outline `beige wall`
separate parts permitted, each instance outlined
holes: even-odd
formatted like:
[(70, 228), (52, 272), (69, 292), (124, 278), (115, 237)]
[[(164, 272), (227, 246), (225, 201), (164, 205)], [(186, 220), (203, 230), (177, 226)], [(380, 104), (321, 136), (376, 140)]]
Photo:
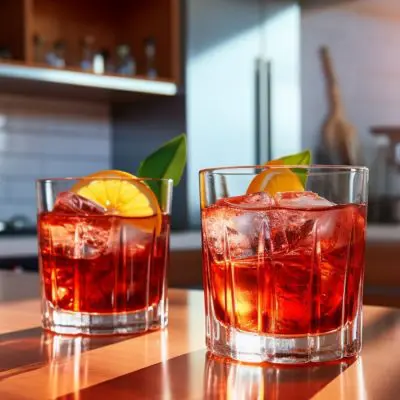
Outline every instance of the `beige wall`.
[(351, 0), (324, 7), (307, 7), (302, 10), (302, 128), (303, 146), (315, 147), (318, 142), (321, 125), (326, 115), (327, 106), (324, 88), (324, 83), (317, 52), (322, 44), (330, 47), (333, 59), (338, 76), (348, 117), (357, 128), (366, 148), (368, 163), (372, 165), (374, 142), (368, 131), (372, 125), (389, 124), (400, 125), (400, 0)]

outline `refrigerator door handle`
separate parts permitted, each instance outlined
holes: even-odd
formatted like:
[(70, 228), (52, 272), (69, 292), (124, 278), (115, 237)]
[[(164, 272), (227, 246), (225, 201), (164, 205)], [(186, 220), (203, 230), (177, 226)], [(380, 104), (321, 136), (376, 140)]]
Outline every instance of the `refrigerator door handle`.
[(256, 147), (256, 164), (261, 165), (270, 160), (272, 156), (271, 107), (271, 78), (272, 68), (271, 61), (262, 59), (256, 59), (255, 78), (255, 94), (256, 98), (255, 105), (255, 113), (256, 121), (255, 125), (256, 137), (255, 143)]

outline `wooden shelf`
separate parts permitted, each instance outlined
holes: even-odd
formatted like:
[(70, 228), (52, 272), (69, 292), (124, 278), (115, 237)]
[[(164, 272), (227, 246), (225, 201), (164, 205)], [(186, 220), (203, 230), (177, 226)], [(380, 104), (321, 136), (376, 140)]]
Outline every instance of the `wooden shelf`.
[(82, 88), (87, 87), (115, 91), (147, 94), (151, 94), (172, 96), (177, 94), (178, 88), (174, 82), (166, 80), (153, 80), (142, 77), (128, 77), (112, 75), (97, 75), (92, 73), (63, 69), (56, 69), (39, 66), (26, 66), (22, 64), (14, 63), (0, 63), (0, 78), (4, 78), (33, 81), (53, 83), (53, 84), (74, 86)]
[(388, 137), (392, 142), (396, 142), (396, 143), (400, 141), (400, 126), (377, 126), (371, 128), (371, 133), (374, 135), (383, 135)]
[[(29, 88), (41, 90), (40, 83), (53, 92), (79, 91), (79, 98), (85, 89), (96, 92), (115, 92), (129, 94), (151, 94), (172, 96), (177, 94), (181, 78), (180, 59), (181, 42), (180, 31), (180, 0), (149, 0), (143, 1), (121, 0), (70, 0), (66, 1), (50, 0), (0, 0), (0, 47), (5, 48), (11, 52), (12, 60), (0, 61), (0, 83), (3, 91), (24, 91), (24, 81)], [(80, 67), (83, 56), (82, 40), (89, 37), (93, 40), (93, 51), (108, 51), (111, 56), (110, 61), (115, 67), (119, 62), (116, 53), (117, 47), (123, 44), (129, 46), (136, 63), (136, 75), (132, 76), (97, 74), (82, 71)], [(57, 69), (48, 67), (44, 59), (47, 53), (53, 50), (54, 44), (61, 40), (64, 44), (66, 69)], [(156, 44), (156, 53), (154, 65), (160, 79), (146, 79), (146, 72), (148, 67), (145, 52), (145, 43), (150, 37)], [(39, 37), (41, 41), (40, 58), (34, 39)]]

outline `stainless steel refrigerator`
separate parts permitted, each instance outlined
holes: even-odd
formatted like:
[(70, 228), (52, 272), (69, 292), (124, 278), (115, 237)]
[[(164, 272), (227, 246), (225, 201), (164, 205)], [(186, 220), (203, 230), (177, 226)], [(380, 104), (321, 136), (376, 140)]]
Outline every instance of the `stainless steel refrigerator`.
[(186, 109), (188, 140), (187, 197), (189, 224), (193, 227), (199, 224), (198, 170), (207, 167), (229, 165), (246, 165), (263, 163), (272, 158), (299, 151), (301, 146), (300, 61), (300, 6), (294, 1), (240, 0), (186, 0), (186, 58), (185, 62), (186, 88)]

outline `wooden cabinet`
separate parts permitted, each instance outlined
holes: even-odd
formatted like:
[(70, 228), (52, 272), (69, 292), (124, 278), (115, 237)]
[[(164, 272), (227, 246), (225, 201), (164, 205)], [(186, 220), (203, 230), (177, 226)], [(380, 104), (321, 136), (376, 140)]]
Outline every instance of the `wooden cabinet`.
[(394, 240), (386, 242), (367, 242), (366, 253), (365, 287), (364, 292), (364, 304), (373, 305), (378, 305), (396, 307), (400, 307), (400, 270), (399, 266), (400, 254), (400, 246), (398, 241)]
[(0, 3), (0, 47), (8, 49), (15, 60), (22, 61), (26, 60), (28, 51), (26, 46), (28, 37), (27, 32), (27, 15), (26, 10), (27, 2), (22, 0), (2, 0)]
[[(132, 76), (123, 76), (127, 80), (151, 80), (153, 91), (157, 94), (157, 82), (179, 85), (181, 78), (180, 0), (1, 0), (0, 5), (0, 47), (9, 49), (12, 55), (11, 60), (2, 60), (0, 65), (0, 77), (11, 75), (10, 64), (18, 68), (25, 67), (17, 74), (20, 79), (25, 73), (33, 80), (39, 69), (49, 68), (44, 61), (44, 57), (38, 57), (38, 48), (35, 44), (39, 38), (41, 44), (41, 53), (45, 54), (50, 51), (57, 41), (62, 41), (65, 46), (65, 69), (55, 69), (53, 73), (59, 73), (58, 82), (71, 81), (71, 74), (67, 79), (62, 76), (65, 71), (77, 73), (75, 85), (82, 85), (82, 71), (79, 64), (82, 59), (82, 41), (89, 36), (93, 42), (92, 48), (96, 50), (107, 50), (110, 54), (112, 64), (117, 64), (116, 49), (118, 45), (125, 44), (129, 46), (136, 63), (136, 74)], [(152, 37), (156, 45), (156, 52), (154, 64), (158, 77), (150, 79), (146, 76), (147, 68), (145, 50), (145, 40)], [(112, 81), (108, 80), (107, 88), (112, 90)], [(123, 78), (112, 72), (109, 77)], [(100, 82), (98, 74), (95, 82)], [(6, 63), (8, 68), (1, 68)]]

